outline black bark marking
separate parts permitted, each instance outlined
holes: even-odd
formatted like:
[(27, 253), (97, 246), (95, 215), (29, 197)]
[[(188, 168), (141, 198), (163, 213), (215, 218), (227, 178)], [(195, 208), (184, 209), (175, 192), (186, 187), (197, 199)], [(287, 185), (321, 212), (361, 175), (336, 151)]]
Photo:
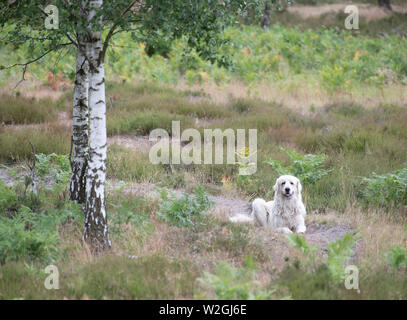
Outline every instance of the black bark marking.
[(103, 78), (102, 81), (96, 84), (98, 86), (104, 83), (105, 82), (105, 78)]
[(104, 200), (102, 201), (101, 197), (97, 195), (96, 190), (98, 182), (97, 175), (93, 177), (88, 177), (88, 179), (92, 179), (92, 186), (87, 199), (86, 204), (85, 211), (86, 213), (83, 240), (90, 244), (91, 251), (95, 254), (99, 254), (106, 250), (111, 248), (110, 240), (108, 236), (108, 232), (107, 219), (103, 216), (102, 211), (105, 206)]
[(70, 200), (74, 201), (81, 204), (84, 204), (86, 200), (86, 182), (87, 164), (86, 157), (84, 163), (78, 162), (73, 162), (72, 170), (72, 174), (70, 188)]

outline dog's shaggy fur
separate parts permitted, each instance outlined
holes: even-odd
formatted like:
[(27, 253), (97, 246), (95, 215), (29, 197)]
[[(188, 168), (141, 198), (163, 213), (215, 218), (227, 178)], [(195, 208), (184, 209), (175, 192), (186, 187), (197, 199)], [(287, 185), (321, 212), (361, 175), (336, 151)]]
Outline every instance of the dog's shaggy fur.
[(293, 232), (300, 233), (305, 233), (306, 229), (305, 222), (306, 210), (302, 200), (301, 192), (302, 188), (301, 184), (298, 178), (288, 175), (283, 175), (278, 178), (274, 187), (274, 201), (267, 202), (260, 198), (255, 199), (252, 204), (252, 211), (250, 216), (240, 215), (229, 218), (233, 222), (247, 222), (256, 221), (260, 226), (269, 227), (288, 234)]

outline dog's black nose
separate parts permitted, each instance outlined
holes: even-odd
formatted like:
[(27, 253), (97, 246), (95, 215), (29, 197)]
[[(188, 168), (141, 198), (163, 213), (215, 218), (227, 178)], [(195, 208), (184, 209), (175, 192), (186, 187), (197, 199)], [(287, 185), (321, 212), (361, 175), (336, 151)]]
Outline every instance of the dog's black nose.
[(288, 193), (290, 192), (290, 188), (285, 188), (285, 192)]

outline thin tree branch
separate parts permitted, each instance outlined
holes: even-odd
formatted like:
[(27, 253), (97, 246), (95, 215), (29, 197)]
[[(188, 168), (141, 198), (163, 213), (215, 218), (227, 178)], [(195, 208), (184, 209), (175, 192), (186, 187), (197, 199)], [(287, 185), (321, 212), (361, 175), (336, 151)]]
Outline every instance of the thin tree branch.
[[(137, 31), (140, 29), (138, 28), (128, 28), (130, 29), (122, 30), (124, 29), (115, 30), (113, 34), (113, 36), (121, 32), (128, 31)], [(137, 20), (132, 20), (132, 22), (140, 22), (143, 20), (141, 19)]]
[[(72, 37), (69, 33), (66, 33), (67, 38), (77, 47), (78, 47), (78, 44)], [(42, 8), (38, 6), (39, 10), (47, 17), (49, 16)]]
[[(111, 28), (108, 33), (105, 39), (103, 46), (103, 48), (100, 55), (99, 59), (102, 63), (104, 60), (104, 59), (107, 49), (109, 42), (113, 35), (116, 28), (118, 27), (119, 23), (115, 23)], [(126, 8), (123, 12), (122, 11), (121, 17), (125, 16), (138, 1), (139, 0), (133, 0)]]
[(79, 46), (77, 42), (77, 41), (74, 40), (72, 36), (68, 33), (66, 33), (67, 38), (78, 48), (79, 48)]
[(59, 44), (53, 48), (48, 50), (44, 53), (37, 57), (27, 62), (23, 63), (16, 63), (12, 65), (5, 67), (1, 67), (0, 70), (9, 69), (10, 69), (17, 66), (22, 66), (23, 68), (22, 78), (17, 84), (14, 89), (22, 82), (26, 80), (25, 78), (25, 74), (27, 70), (28, 65), (29, 65), (38, 61), (51, 52), (58, 49), (58, 47), (60, 47), (70, 45), (73, 43), (71, 42), (67, 43), (65, 43)]
[(23, 68), (22, 76), (21, 80), (19, 80), (13, 89), (13, 90), (17, 88), (22, 82), (26, 80), (25, 78), (25, 74), (27, 69), (27, 65), (26, 64)]

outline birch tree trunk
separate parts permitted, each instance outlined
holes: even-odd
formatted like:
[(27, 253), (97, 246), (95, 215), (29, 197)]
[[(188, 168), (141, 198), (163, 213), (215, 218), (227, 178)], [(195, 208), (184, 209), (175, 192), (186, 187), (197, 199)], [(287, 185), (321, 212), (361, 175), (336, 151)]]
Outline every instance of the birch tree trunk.
[(88, 62), (86, 58), (85, 49), (81, 36), (78, 36), (78, 49), (76, 65), (76, 75), (74, 84), (73, 111), (73, 133), (72, 137), (73, 149), (72, 174), (70, 184), (70, 199), (79, 203), (85, 203), (86, 187), (87, 160), (88, 152), (88, 125), (89, 117), (88, 106), (89, 80), (88, 73), (89, 71)]
[(263, 16), (261, 22), (261, 27), (266, 30), (269, 29), (271, 21), (270, 20), (271, 8), (271, 4), (269, 0), (267, 2), (266, 0)]
[[(89, 138), (88, 157), (86, 181), (85, 222), (83, 236), (83, 240), (88, 243), (94, 253), (99, 253), (111, 246), (109, 238), (106, 212), (105, 207), (105, 188), (107, 145), (106, 124), (105, 83), (104, 73), (103, 52), (103, 44), (100, 30), (95, 32), (91, 31), (88, 35), (87, 44), (87, 50), (86, 54), (89, 62)], [(97, 9), (101, 8), (103, 4), (103, 0), (97, 0), (92, 2), (93, 8)], [(90, 10), (89, 17), (89, 22), (95, 14), (94, 10)], [(102, 23), (102, 17), (99, 22)]]

